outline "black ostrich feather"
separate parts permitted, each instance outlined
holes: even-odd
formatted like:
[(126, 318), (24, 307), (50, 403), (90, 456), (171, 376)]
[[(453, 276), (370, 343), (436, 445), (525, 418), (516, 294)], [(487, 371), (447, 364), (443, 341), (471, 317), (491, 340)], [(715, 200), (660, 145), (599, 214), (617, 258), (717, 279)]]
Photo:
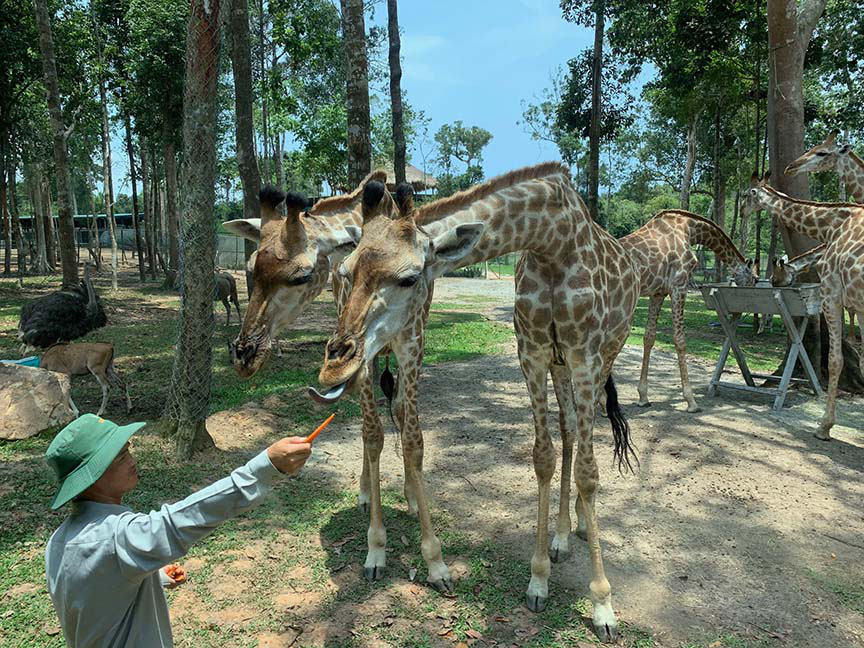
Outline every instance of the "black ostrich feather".
[(64, 289), (41, 297), (27, 303), (22, 307), (19, 323), (19, 339), (23, 344), (40, 349), (44, 349), (58, 343), (71, 341), (82, 337), (91, 331), (105, 326), (107, 319), (101, 300), (95, 293), (95, 303), (90, 302), (86, 285), (83, 280), (78, 287)]

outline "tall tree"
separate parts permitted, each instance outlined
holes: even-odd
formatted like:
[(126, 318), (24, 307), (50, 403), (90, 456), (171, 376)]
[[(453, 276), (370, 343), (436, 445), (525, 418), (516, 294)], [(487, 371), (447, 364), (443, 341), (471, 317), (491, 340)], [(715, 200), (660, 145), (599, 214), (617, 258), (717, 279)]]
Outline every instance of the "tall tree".
[(137, 185), (138, 183), (138, 177), (134, 153), (132, 133), (131, 118), (128, 109), (124, 111), (124, 119), (125, 141), (129, 165), (129, 170), (132, 198), (132, 218), (139, 272), (139, 277), (142, 282), (146, 281), (145, 261), (142, 240), (139, 217), (139, 206)]
[[(768, 115), (768, 142), (772, 184), (781, 191), (795, 197), (806, 198), (810, 195), (806, 175), (788, 176), (784, 174), (785, 167), (804, 151), (804, 99), (803, 76), (805, 55), (818, 20), (825, 8), (827, 0), (768, 0), (769, 70)], [(780, 230), (787, 253), (793, 256), (815, 247), (817, 243), (810, 238), (781, 226)]]
[(175, 427), (174, 439), (179, 455), (188, 457), (195, 451), (214, 445), (205, 425), (211, 396), (214, 273), (215, 254), (213, 229), (216, 167), (217, 85), (219, 74), (220, 27), (220, 3), (207, 0), (192, 0), (186, 43), (186, 70), (183, 115), (183, 165), (182, 169), (183, 207), (181, 211), (180, 270), (181, 303), (178, 335), (172, 379), (172, 400), (166, 415)]
[(397, 8), (397, 0), (388, 0), (389, 67), (390, 73), (390, 90), (394, 152), (394, 168), (395, 180), (397, 185), (405, 181), (406, 151), (401, 90), (401, 80), (402, 74), (400, 56), (401, 49)]
[[(230, 30), (232, 67), (234, 80), (236, 135), (236, 150), (237, 162), (243, 190), (243, 218), (257, 218), (260, 214), (259, 193), (261, 181), (256, 159), (254, 139), (252, 71), (248, 0), (233, 0), (231, 4)], [(244, 256), (247, 263), (256, 246), (252, 241), (244, 239)], [(251, 273), (246, 271), (247, 294), (251, 296), (254, 283)]]
[(368, 73), (368, 64), (366, 48), (366, 35), (363, 0), (341, 0), (343, 40), (346, 60), (347, 92), (346, 98), (348, 157), (348, 187), (352, 189), (359, 185), (362, 180), (371, 170), (371, 148)]
[(45, 0), (34, 0), (47, 97), (53, 135), (53, 144), (58, 198), (60, 251), (63, 279), (63, 286), (78, 286), (78, 276), (75, 249), (74, 228), (70, 201), (71, 181), (68, 158), (67, 139), (72, 130), (65, 125), (60, 102), (60, 95), (50, 18)]

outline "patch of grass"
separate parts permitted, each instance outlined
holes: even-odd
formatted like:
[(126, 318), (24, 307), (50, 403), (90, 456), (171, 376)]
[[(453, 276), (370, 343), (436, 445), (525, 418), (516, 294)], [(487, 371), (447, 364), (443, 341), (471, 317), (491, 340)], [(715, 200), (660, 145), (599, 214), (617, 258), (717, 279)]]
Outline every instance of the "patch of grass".
[[(720, 326), (716, 312), (707, 308), (699, 295), (690, 294), (685, 304), (685, 332), (688, 354), (716, 361), (725, 339), (725, 334)], [(752, 326), (752, 316), (745, 316), (744, 324), (739, 325), (737, 332), (739, 341), (751, 369), (771, 372), (778, 367), (784, 356), (786, 345), (786, 333), (779, 316), (774, 318), (774, 332), (756, 336)], [(658, 318), (655, 349), (674, 352), (674, 333), (671, 311), (667, 298)], [(643, 346), (649, 299), (644, 297), (639, 300), (634, 316), (631, 333), (627, 340), (628, 344)], [(736, 366), (731, 354), (726, 366)]]
[(864, 615), (864, 583), (858, 582), (851, 582), (847, 576), (834, 573), (830, 574), (822, 574), (812, 571), (810, 575), (822, 588), (830, 592), (836, 596), (841, 605), (859, 614)]
[(424, 361), (429, 364), (437, 364), (445, 362), (466, 360), (472, 357), (498, 352), (502, 344), (513, 337), (513, 332), (509, 327), (486, 320), (483, 316), (476, 313), (446, 312), (431, 312), (429, 316)]

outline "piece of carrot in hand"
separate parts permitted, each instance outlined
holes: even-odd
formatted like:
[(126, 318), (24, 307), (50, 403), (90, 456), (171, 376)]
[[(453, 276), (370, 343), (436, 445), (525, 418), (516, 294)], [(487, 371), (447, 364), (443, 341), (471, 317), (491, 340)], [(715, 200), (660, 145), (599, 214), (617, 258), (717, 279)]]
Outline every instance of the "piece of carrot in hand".
[(335, 413), (333, 413), (308, 436), (304, 441), (306, 443), (310, 443), (319, 435), (322, 430), (328, 426), (335, 416)]

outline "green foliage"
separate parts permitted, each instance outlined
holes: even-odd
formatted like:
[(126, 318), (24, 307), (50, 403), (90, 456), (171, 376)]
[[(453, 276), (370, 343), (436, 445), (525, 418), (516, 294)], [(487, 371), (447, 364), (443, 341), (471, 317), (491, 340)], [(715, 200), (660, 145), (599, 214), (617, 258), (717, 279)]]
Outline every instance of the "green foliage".
[(476, 126), (465, 127), (460, 119), (451, 124), (443, 124), (433, 137), (438, 148), (438, 162), (447, 174), (452, 170), (453, 159), (463, 162), (469, 170), (473, 166), (482, 166), (482, 150), (494, 138), (490, 132)]

